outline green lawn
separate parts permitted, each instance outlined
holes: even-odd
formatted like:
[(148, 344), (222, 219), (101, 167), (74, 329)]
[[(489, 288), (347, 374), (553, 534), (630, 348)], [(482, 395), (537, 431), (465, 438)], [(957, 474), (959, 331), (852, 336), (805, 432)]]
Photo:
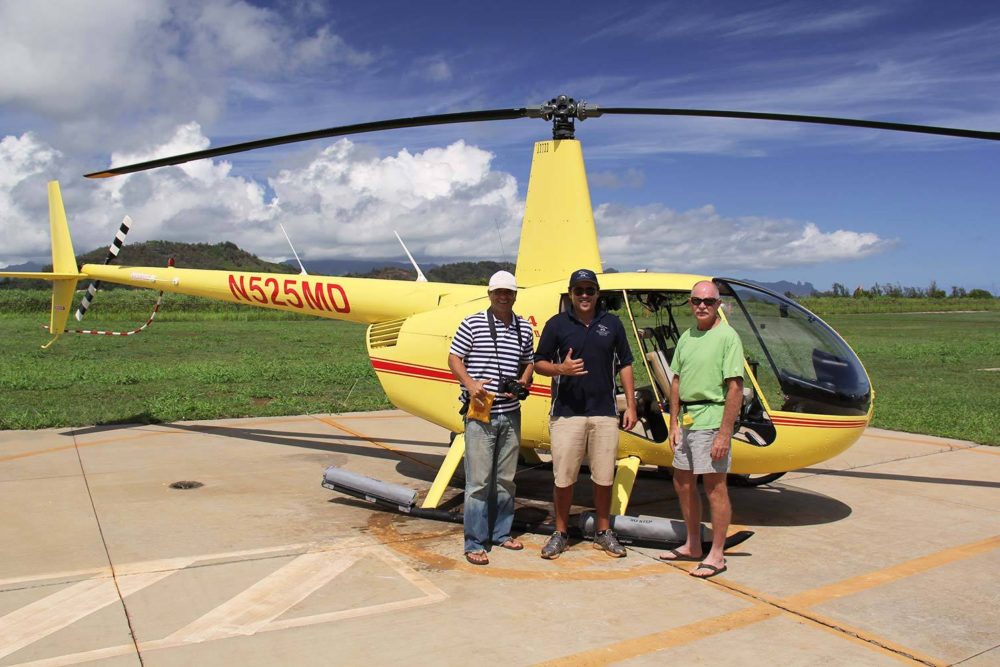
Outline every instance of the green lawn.
[[(4, 314), (0, 319), (3, 360), (0, 370), (0, 430), (115, 423), (128, 423), (367, 410), (389, 408), (364, 352), (364, 326), (323, 320), (278, 319), (282, 314), (244, 308), (203, 314), (172, 312), (168, 309), (147, 332), (123, 339), (68, 334), (47, 352), (38, 347), (48, 339), (40, 327), (45, 315)], [(872, 378), (876, 393), (874, 426), (1000, 445), (1000, 371), (981, 370), (1000, 367), (1000, 311), (974, 313), (829, 315), (825, 318), (857, 351)], [(128, 329), (143, 321), (147, 312), (125, 321), (90, 320), (87, 327)]]
[(876, 395), (873, 425), (881, 428), (951, 437), (1000, 446), (1000, 374), (1000, 365), (1000, 311), (968, 313), (845, 315), (828, 316), (824, 318), (849, 342), (864, 364), (872, 381)]
[[(3, 341), (4, 360), (0, 369), (0, 429), (19, 429), (111, 423), (143, 423), (231, 417), (300, 414), (390, 408), (364, 352), (364, 326), (327, 320), (159, 321), (143, 333), (126, 338), (67, 334), (48, 351), (38, 347), (47, 340), (38, 323), (41, 317), (0, 317), (0, 337)], [(126, 322), (95, 322), (89, 324), (128, 329)]]

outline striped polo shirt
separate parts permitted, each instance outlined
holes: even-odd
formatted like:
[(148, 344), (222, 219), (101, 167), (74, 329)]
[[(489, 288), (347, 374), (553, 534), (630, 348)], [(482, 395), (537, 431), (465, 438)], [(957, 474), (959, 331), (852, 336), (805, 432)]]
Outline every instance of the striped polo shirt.
[[(522, 366), (533, 362), (533, 328), (526, 320), (515, 315), (521, 324), (517, 327), (514, 320), (508, 328), (499, 318), (494, 318), (497, 337), (495, 347), (486, 310), (465, 318), (460, 324), (451, 344), (450, 353), (462, 358), (468, 372), (472, 378), (480, 381), (487, 380), (486, 391), (497, 393), (499, 375), (518, 380)], [(520, 410), (520, 401), (497, 395), (493, 403), (491, 415)], [(468, 400), (468, 392), (463, 388), (460, 399), (464, 402)], [(518, 328), (521, 332), (518, 341)]]

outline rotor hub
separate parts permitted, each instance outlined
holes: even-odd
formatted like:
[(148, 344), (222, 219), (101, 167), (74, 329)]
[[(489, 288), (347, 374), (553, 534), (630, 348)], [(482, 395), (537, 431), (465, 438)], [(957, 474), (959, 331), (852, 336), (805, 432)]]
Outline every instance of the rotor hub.
[(575, 120), (584, 120), (589, 117), (596, 117), (602, 115), (598, 106), (584, 102), (578, 102), (574, 99), (565, 95), (560, 95), (544, 104), (528, 108), (528, 116), (544, 119), (553, 123), (553, 140), (575, 139)]

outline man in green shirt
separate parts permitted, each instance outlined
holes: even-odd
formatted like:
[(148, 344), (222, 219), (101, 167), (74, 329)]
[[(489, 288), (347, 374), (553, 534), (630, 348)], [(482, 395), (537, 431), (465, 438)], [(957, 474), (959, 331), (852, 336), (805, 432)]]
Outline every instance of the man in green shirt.
[[(731, 509), (726, 481), (731, 461), (731, 440), (743, 397), (743, 350), (739, 335), (718, 316), (721, 300), (717, 286), (712, 281), (700, 281), (693, 287), (689, 302), (697, 325), (680, 336), (671, 364), (674, 374), (670, 398), (670, 444), (673, 451), (674, 482), (687, 530), (687, 539), (684, 545), (661, 556), (663, 560), (701, 561), (691, 574), (700, 578), (709, 578), (725, 571), (724, 543), (731, 518)], [(700, 535), (702, 508), (697, 483), (697, 475), (702, 475), (710, 507), (713, 538), (710, 552), (703, 557)]]

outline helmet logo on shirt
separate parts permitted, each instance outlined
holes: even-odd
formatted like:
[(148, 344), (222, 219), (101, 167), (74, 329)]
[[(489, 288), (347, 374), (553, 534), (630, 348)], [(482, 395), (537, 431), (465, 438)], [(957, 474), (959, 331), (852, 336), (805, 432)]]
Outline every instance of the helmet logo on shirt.
[(603, 336), (608, 336), (611, 332), (609, 328), (603, 324), (599, 324), (596, 329), (598, 335)]

